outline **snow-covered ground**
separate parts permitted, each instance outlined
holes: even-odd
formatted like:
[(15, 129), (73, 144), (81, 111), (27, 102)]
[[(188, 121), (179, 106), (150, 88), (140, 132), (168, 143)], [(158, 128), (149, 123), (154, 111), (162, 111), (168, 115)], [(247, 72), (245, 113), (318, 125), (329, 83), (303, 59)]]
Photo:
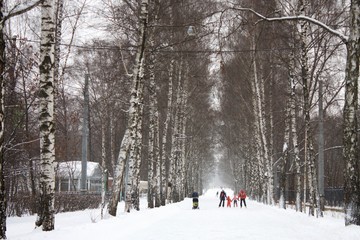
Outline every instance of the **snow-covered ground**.
[[(344, 219), (331, 216), (320, 218), (310, 217), (303, 213), (298, 213), (292, 210), (283, 210), (276, 207), (267, 206), (256, 202), (247, 200), (248, 208), (219, 208), (216, 193), (219, 189), (213, 189), (206, 192), (199, 200), (200, 210), (192, 210), (192, 200), (188, 198), (181, 202), (154, 209), (147, 209), (146, 199), (142, 199), (140, 211), (134, 211), (130, 213), (123, 213), (123, 203), (119, 203), (119, 211), (117, 217), (106, 216), (104, 220), (100, 220), (100, 210), (89, 210), (77, 212), (56, 214), (55, 230), (50, 232), (43, 232), (39, 229), (34, 229), (35, 216), (7, 218), (7, 236), (9, 240), (93, 240), (105, 239), (120, 240), (192, 240), (196, 239), (207, 240), (228, 240), (251, 239), (281, 240), (298, 239), (355, 240), (360, 239), (360, 226), (354, 226), (344, 227)], [(227, 190), (227, 194), (232, 194), (232, 190)]]

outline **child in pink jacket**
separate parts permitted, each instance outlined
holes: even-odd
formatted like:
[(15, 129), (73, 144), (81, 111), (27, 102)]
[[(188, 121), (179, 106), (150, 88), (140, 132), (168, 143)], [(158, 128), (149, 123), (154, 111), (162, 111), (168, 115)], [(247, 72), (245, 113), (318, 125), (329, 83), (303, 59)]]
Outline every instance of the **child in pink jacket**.
[(236, 194), (235, 194), (232, 200), (233, 201), (233, 205), (234, 207), (238, 207), (238, 202), (237, 204), (238, 198)]
[(231, 207), (231, 204), (232, 200), (230, 196), (227, 196), (227, 207)]

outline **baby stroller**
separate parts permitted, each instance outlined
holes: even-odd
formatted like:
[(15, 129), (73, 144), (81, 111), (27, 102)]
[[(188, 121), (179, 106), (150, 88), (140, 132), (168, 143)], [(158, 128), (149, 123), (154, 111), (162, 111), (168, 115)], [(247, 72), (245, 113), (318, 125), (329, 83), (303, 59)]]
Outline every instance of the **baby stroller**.
[(199, 194), (197, 192), (193, 192), (192, 197), (193, 202), (193, 206), (192, 209), (199, 209), (199, 201), (198, 197), (199, 199)]

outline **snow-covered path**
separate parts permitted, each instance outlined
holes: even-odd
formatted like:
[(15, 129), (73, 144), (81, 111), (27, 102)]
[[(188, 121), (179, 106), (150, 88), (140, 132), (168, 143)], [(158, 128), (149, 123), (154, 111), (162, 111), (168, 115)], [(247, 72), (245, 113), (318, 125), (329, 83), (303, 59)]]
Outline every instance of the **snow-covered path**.
[[(116, 217), (108, 217), (103, 220), (98, 219), (99, 210), (90, 210), (72, 213), (56, 214), (56, 230), (51, 232), (43, 232), (39, 229), (33, 229), (35, 217), (9, 218), (7, 235), (9, 240), (40, 240), (44, 239), (55, 240), (97, 240), (101, 239), (124, 240), (191, 240), (195, 239), (212, 240), (264, 239), (269, 240), (274, 239), (278, 240), (287, 239), (316, 239), (337, 240), (342, 239), (351, 240), (360, 239), (360, 226), (345, 227), (343, 219), (330, 217), (320, 218), (309, 217), (305, 214), (289, 210), (284, 210), (260, 204), (252, 201), (248, 201), (248, 208), (218, 208), (218, 200), (215, 189), (200, 197), (199, 205), (201, 210), (191, 210), (192, 202), (189, 198), (182, 202), (155, 209), (146, 209), (146, 201), (142, 202), (143, 209), (137, 212), (135, 211), (129, 214), (121, 213)], [(124, 209), (120, 204), (120, 213)], [(96, 223), (91, 222), (96, 218)]]

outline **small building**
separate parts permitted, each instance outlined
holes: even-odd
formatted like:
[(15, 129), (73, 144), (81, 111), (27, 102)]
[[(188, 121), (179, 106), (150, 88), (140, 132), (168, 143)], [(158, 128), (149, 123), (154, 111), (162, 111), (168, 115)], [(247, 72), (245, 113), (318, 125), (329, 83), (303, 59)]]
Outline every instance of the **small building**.
[[(81, 161), (68, 161), (66, 162), (60, 162), (56, 163), (56, 179), (55, 192), (79, 192), (81, 189), (81, 173), (82, 165)], [(101, 180), (102, 174), (101, 165), (96, 162), (87, 162), (87, 177), (86, 184), (88, 192), (99, 193), (101, 192)], [(148, 181), (139, 181), (139, 190), (141, 195), (143, 196), (147, 194), (148, 185)], [(111, 176), (108, 176), (107, 185), (107, 190), (111, 191), (113, 179)], [(123, 187), (122, 191), (126, 190)]]
[[(81, 161), (69, 161), (65, 162), (58, 162), (56, 168), (56, 183), (55, 190), (58, 192), (67, 192), (80, 191), (81, 187), (81, 173), (82, 165)], [(92, 192), (101, 192), (101, 181), (102, 173), (100, 164), (95, 162), (87, 162), (87, 179), (86, 181), (87, 191)]]

